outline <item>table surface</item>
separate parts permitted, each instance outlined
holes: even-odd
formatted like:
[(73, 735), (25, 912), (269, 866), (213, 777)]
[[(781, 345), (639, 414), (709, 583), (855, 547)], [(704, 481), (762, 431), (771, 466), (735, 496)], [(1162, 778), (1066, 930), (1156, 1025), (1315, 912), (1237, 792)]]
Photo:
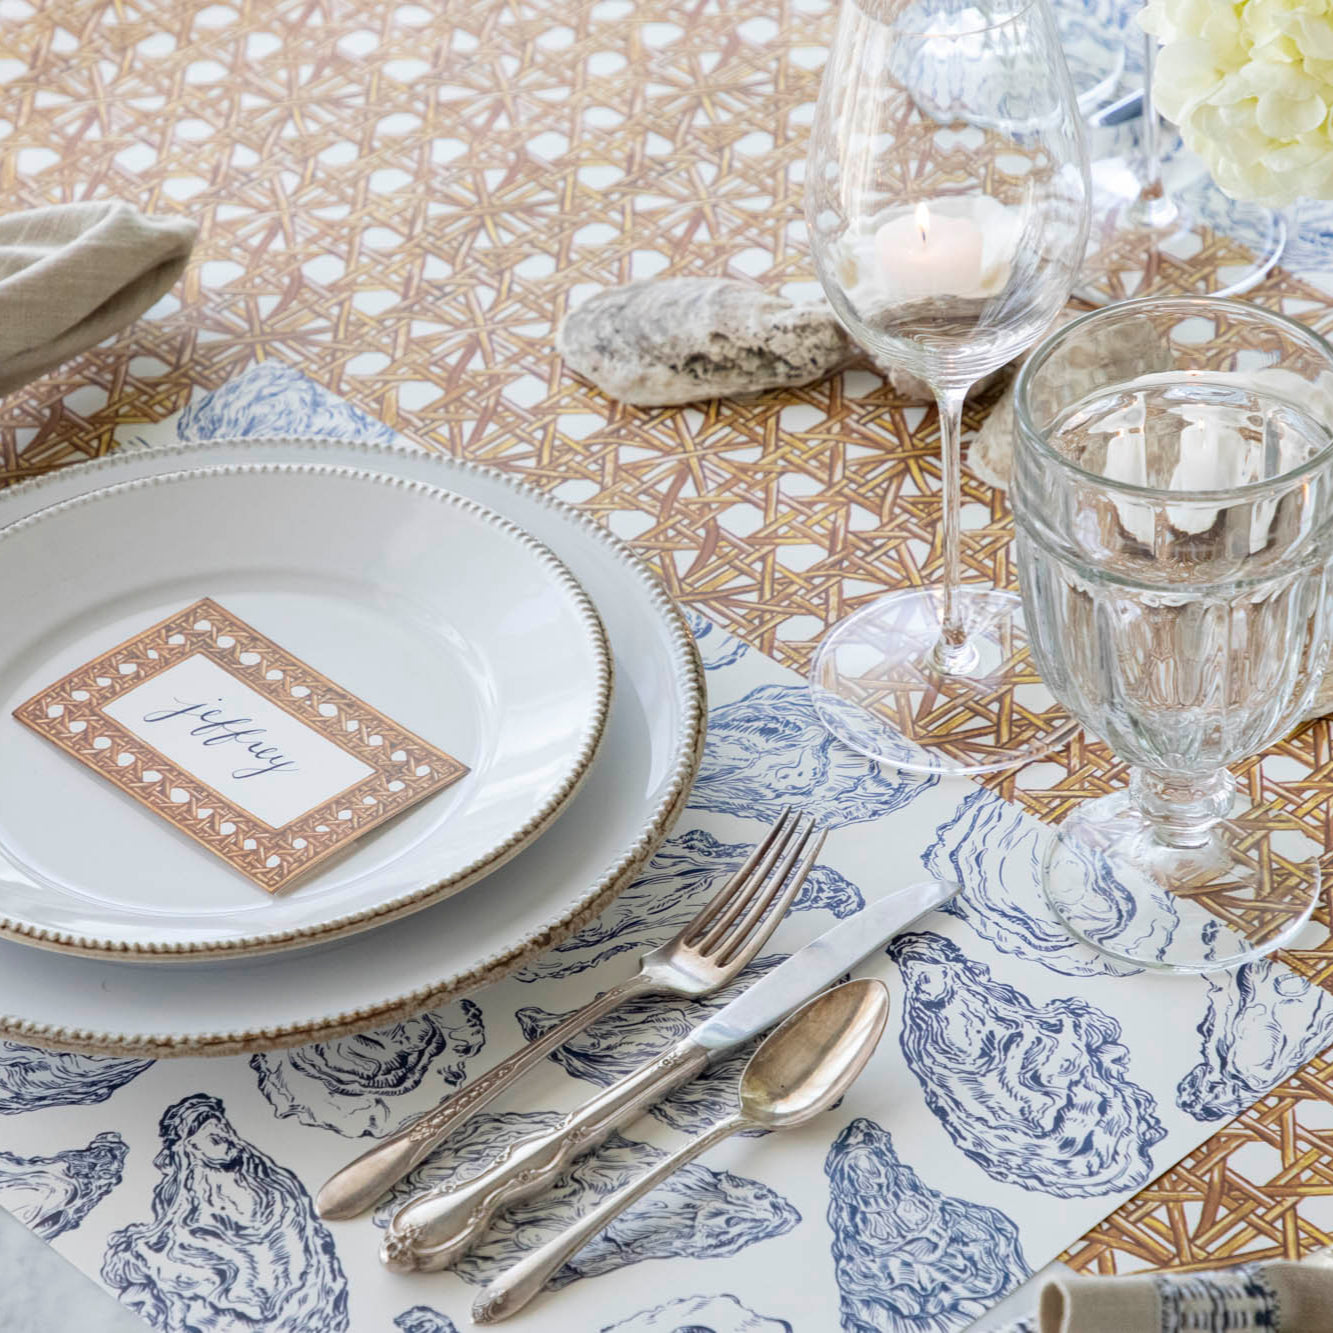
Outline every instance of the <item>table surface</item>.
[[(0, 473), (6, 481), (106, 452), (116, 428), (158, 420), (260, 358), (283, 360), (431, 448), (497, 466), (631, 529), (674, 595), (798, 670), (826, 625), (889, 586), (932, 581), (940, 572), (938, 434), (934, 412), (895, 396), (879, 376), (860, 368), (795, 391), (653, 412), (613, 403), (563, 369), (551, 341), (562, 313), (599, 287), (660, 274), (733, 275), (797, 296), (813, 291), (800, 210), (804, 147), (834, 8), (827, 0), (698, 0), (672, 7), (632, 0), (447, 0), (427, 6), (352, 0), (0, 0), (5, 208), (115, 196), (201, 223), (196, 258), (179, 287), (133, 328), (0, 404)], [(1333, 1240), (1333, 1052), (1272, 1092), (1071, 1248), (1065, 1261), (1083, 1271), (1195, 1267), (1308, 1251)], [(1326, 847), (1333, 771), (1327, 722), (1309, 725), (1237, 773), (1252, 796), (1290, 810)], [(1046, 820), (1123, 782), (1123, 772), (1101, 744), (1081, 736), (1062, 752), (990, 784)], [(966, 565), (974, 577), (1010, 582), (1010, 521), (1004, 496), (965, 476)], [(1333, 325), (1333, 278), (1279, 271), (1251, 296), (1325, 329)], [(1333, 989), (1333, 946), (1283, 957), (1300, 972)]]
[(137, 1316), (120, 1306), (114, 1298), (0, 1208), (0, 1329), (24, 1333), (67, 1333), (75, 1328), (81, 1333), (143, 1333), (145, 1326)]

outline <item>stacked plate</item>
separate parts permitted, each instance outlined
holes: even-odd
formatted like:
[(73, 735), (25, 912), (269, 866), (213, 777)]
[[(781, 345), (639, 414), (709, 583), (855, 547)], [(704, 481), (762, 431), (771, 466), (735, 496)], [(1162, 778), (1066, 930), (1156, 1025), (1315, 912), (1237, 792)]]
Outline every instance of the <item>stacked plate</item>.
[[(0, 1036), (60, 1048), (137, 1057), (251, 1051), (329, 1038), (414, 1014), (504, 975), (592, 919), (633, 877), (661, 841), (684, 801), (699, 761), (704, 731), (703, 679), (687, 624), (664, 590), (625, 546), (575, 511), (492, 471), (422, 453), (331, 440), (246, 440), (114, 456), (0, 494), (0, 736)], [(368, 832), (273, 895), (14, 716), (14, 710), (57, 680), (202, 598), (210, 599), (393, 720), (463, 760), (465, 776)]]

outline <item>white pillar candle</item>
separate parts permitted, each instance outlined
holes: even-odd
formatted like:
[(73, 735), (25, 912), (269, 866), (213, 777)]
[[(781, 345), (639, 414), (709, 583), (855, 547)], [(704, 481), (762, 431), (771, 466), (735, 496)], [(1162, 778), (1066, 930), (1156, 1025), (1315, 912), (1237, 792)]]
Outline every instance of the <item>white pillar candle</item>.
[(945, 295), (972, 296), (981, 294), (985, 244), (982, 230), (972, 217), (932, 213), (927, 202), (921, 201), (910, 215), (905, 213), (882, 224), (875, 233), (875, 250), (880, 281), (890, 295), (899, 300)]

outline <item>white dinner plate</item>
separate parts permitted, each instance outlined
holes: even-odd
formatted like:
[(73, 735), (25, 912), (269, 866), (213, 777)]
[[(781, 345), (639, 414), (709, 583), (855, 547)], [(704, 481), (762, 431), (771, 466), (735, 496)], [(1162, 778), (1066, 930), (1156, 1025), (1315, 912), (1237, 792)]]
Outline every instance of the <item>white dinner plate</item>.
[[(46, 507), (0, 533), (0, 934), (48, 948), (150, 960), (200, 960), (309, 945), (382, 924), (475, 884), (549, 827), (583, 780), (604, 732), (611, 694), (611, 660), (602, 625), (585, 591), (552, 552), (507, 518), (448, 490), (378, 472), (314, 464), (261, 463), (164, 474), (121, 483)], [(11, 711), (64, 676), (203, 598), (212, 600), (381, 714), (468, 766), (464, 776), (371, 830), (273, 895), (192, 839), (182, 815), (179, 829), (51, 742), (90, 725), (67, 710), (50, 720), (51, 739), (22, 726)], [(282, 802), (283, 814), (251, 810), (287, 838), (298, 809), (334, 809), (332, 798), (374, 769), (341, 743), (304, 732), (326, 752), (299, 777), (309, 787), (240, 787), (238, 801)], [(319, 705), (343, 722), (334, 702)]]
[(555, 552), (598, 605), (613, 652), (617, 683), (601, 748), (580, 791), (538, 844), (520, 853), (482, 883), (399, 921), (308, 949), (178, 968), (55, 954), (0, 939), (0, 1035), (49, 1047), (152, 1057), (264, 1050), (365, 1030), (429, 1008), (499, 978), (565, 938), (599, 913), (637, 875), (683, 807), (702, 752), (705, 722), (702, 669), (684, 617), (652, 574), (623, 544), (580, 513), (492, 470), (412, 450), (323, 439), (218, 442), (125, 454), (64, 470), (0, 493), (0, 524), (12, 523), (44, 506), (124, 480), (240, 462), (323, 463), (364, 468), (435, 485), (477, 501), (523, 527)]

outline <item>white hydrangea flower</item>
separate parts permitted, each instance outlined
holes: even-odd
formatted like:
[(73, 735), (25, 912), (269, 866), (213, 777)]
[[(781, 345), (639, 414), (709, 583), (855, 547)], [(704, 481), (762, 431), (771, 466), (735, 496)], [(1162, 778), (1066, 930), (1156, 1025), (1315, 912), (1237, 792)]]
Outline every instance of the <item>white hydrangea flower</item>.
[(1232, 197), (1283, 207), (1299, 198), (1333, 199), (1333, 0), (1149, 0), (1139, 22), (1162, 42), (1153, 89), (1161, 112), (1180, 127), (1186, 145), (1205, 159), (1217, 184)]

